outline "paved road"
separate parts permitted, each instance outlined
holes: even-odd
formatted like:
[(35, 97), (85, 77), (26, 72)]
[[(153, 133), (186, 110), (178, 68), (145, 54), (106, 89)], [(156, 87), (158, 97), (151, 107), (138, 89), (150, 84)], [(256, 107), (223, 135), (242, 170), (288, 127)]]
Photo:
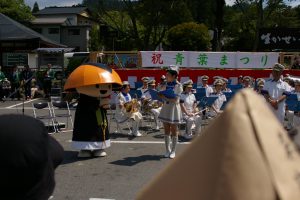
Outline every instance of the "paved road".
[[(72, 134), (70, 126), (64, 132), (52, 134), (63, 146), (65, 150), (64, 160), (62, 165), (56, 170), (56, 187), (52, 199), (55, 200), (62, 200), (66, 199), (75, 200), (112, 199), (121, 200), (134, 199), (138, 191), (143, 187), (168, 164), (173, 161), (162, 157), (165, 151), (163, 140), (163, 130), (155, 132), (148, 127), (144, 127), (142, 132), (145, 136), (137, 138), (128, 137), (126, 134), (111, 134), (112, 146), (107, 150), (108, 156), (104, 158), (82, 159), (77, 159), (77, 152), (70, 149), (70, 142)], [(23, 105), (21, 101), (8, 101), (4, 103), (0, 102), (0, 114), (15, 113), (22, 114), (22, 110)], [(31, 107), (32, 103), (41, 101), (43, 100), (24, 101), (24, 114), (33, 116), (33, 112)], [(177, 151), (177, 155), (181, 153), (188, 145), (187, 141), (180, 140)], [(116, 124), (111, 121), (111, 130), (115, 130)], [(142, 126), (147, 126), (149, 123), (145, 122)], [(63, 118), (61, 122), (67, 122)], [(72, 113), (74, 117), (74, 109)]]

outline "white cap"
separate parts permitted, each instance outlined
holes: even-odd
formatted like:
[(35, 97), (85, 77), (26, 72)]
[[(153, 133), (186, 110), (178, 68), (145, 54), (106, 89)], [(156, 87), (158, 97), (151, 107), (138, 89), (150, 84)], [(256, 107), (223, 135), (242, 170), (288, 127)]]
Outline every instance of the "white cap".
[(176, 71), (178, 75), (179, 71), (179, 67), (176, 65), (170, 65), (168, 69), (170, 71)]

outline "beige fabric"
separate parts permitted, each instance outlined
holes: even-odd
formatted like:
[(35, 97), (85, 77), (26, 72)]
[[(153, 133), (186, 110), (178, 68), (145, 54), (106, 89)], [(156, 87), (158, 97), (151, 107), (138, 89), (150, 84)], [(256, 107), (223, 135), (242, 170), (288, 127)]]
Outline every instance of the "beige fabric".
[(179, 156), (173, 161), (145, 188), (139, 193), (137, 199), (170, 199), (174, 200), (178, 199), (217, 200), (276, 200), (277, 196), (280, 200), (300, 200), (300, 160), (295, 147), (289, 139), (286, 132), (260, 96), (250, 89), (244, 89), (240, 93), (236, 94), (223, 113), (205, 130), (203, 134), (193, 141), (191, 145)]

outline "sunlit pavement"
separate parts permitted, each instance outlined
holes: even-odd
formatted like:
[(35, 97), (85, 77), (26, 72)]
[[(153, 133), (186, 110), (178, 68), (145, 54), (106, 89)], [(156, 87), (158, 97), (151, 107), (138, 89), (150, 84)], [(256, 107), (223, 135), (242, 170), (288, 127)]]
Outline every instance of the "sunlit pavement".
[[(151, 129), (151, 122), (143, 122), (141, 130), (143, 136), (136, 138), (127, 136), (128, 130), (124, 129), (121, 133), (111, 133), (112, 147), (107, 149), (108, 156), (103, 158), (77, 159), (77, 152), (71, 149), (72, 127), (67, 127), (60, 132), (51, 134), (54, 137), (61, 143), (65, 150), (64, 161), (56, 171), (56, 187), (51, 199), (56, 200), (68, 199), (73, 200), (77, 200), (118, 199), (134, 199), (138, 191), (144, 186), (168, 164), (173, 161), (162, 156), (165, 152), (163, 134), (163, 130), (155, 131)], [(39, 99), (27, 101), (12, 101), (0, 102), (0, 114), (18, 113), (33, 116), (32, 103), (43, 102), (47, 100)], [(189, 142), (181, 139), (177, 149), (177, 156), (181, 153), (183, 149), (187, 147)], [(111, 132), (116, 131), (116, 123), (111, 119)], [(66, 123), (66, 119), (59, 119), (59, 123)], [(75, 109), (71, 111), (74, 118)], [(107, 116), (110, 120), (110, 115)]]

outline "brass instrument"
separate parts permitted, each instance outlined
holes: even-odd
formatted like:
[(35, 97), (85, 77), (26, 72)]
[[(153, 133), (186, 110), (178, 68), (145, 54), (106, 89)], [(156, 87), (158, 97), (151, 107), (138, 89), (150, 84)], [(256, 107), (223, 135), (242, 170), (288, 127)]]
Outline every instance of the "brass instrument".
[(131, 113), (138, 112), (139, 104), (138, 100), (137, 99), (133, 99), (129, 102), (126, 102), (124, 105), (126, 112)]
[(152, 101), (150, 105), (151, 109), (156, 109), (162, 106), (162, 103), (157, 100), (153, 100), (155, 101)]
[(142, 110), (145, 112), (149, 112), (151, 109), (150, 105), (151, 103), (151, 99), (143, 99), (142, 102)]

